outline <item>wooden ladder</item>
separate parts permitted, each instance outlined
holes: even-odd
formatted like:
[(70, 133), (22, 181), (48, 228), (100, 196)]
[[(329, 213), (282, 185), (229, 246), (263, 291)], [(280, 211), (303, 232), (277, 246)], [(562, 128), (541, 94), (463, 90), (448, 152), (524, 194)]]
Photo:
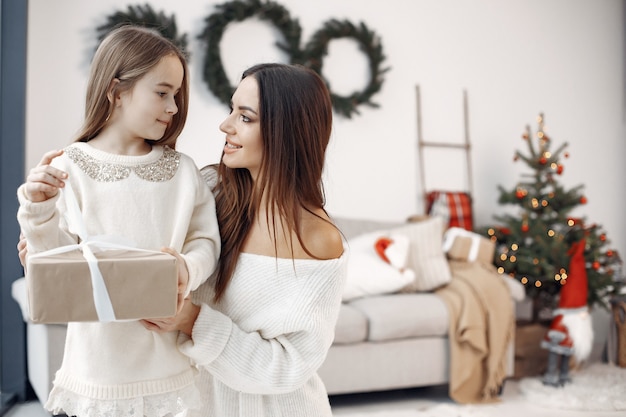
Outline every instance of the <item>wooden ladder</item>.
[(468, 186), (467, 193), (471, 199), (473, 196), (473, 183), (471, 159), (471, 148), (469, 130), (469, 124), (468, 95), (466, 90), (463, 90), (463, 110), (464, 132), (464, 139), (463, 143), (453, 142), (444, 142), (428, 141), (424, 140), (422, 128), (421, 100), (420, 87), (416, 84), (416, 98), (418, 150), (420, 169), (420, 177), (426, 213), (428, 209), (428, 193), (426, 182), (426, 174), (424, 154), (424, 149), (427, 147), (455, 149), (462, 149), (465, 153)]
[(421, 102), (420, 87), (416, 84), (417, 118), (417, 125), (418, 147), (422, 190), (426, 195), (426, 173), (424, 159), (424, 147), (453, 148), (465, 150), (468, 185), (468, 193), (473, 196), (473, 183), (470, 152), (471, 148), (469, 133), (469, 123), (468, 100), (467, 90), (463, 90), (463, 107), (464, 129), (464, 143), (444, 142), (439, 142), (425, 141), (423, 136), (422, 127)]

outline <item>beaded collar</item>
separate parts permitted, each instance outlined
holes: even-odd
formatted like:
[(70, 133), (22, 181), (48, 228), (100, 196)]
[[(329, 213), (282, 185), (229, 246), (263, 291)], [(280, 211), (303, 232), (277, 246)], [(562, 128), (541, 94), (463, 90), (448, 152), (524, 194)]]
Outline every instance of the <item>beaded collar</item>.
[(84, 172), (90, 177), (96, 181), (101, 182), (111, 182), (123, 180), (129, 176), (132, 170), (139, 177), (147, 181), (156, 182), (162, 182), (170, 180), (176, 173), (178, 169), (180, 161), (180, 154), (166, 146), (164, 148), (163, 155), (156, 161), (151, 163), (134, 166), (130, 166), (105, 162), (100, 161), (88, 155), (83, 151), (75, 147), (71, 146), (65, 149), (65, 154)]

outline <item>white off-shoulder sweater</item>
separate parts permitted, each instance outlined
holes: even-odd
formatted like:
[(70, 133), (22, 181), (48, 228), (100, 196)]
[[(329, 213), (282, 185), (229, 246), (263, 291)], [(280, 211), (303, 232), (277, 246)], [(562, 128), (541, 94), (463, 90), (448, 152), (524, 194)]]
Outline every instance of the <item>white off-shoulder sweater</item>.
[[(220, 241), (213, 195), (190, 157), (167, 148), (155, 145), (148, 154), (141, 156), (128, 156), (111, 154), (97, 150), (87, 143), (74, 143), (65, 149), (65, 153), (53, 161), (54, 165), (66, 171), (79, 203), (90, 236), (105, 234), (123, 236), (135, 242), (139, 248), (159, 250), (163, 247), (172, 247), (184, 256), (190, 276), (189, 290), (196, 289), (215, 269), (219, 255)], [(55, 413), (63, 411), (68, 415), (101, 417), (108, 416), (151, 416), (160, 417), (169, 413), (175, 414), (192, 405), (199, 405), (199, 396), (194, 384), (196, 371), (191, 365), (190, 360), (177, 349), (176, 333), (157, 333), (146, 329), (137, 321), (104, 323), (69, 323), (62, 367), (58, 370), (46, 408)], [(64, 199), (56, 197), (44, 202), (32, 203), (25, 198), (23, 186), (17, 191), (20, 204), (18, 219), (28, 242), (29, 251), (37, 252), (76, 242), (78, 238), (69, 231), (63, 219)]]
[(345, 251), (340, 258), (329, 260), (287, 259), (244, 253), (240, 255), (232, 280), (221, 301), (216, 305), (212, 302), (213, 292), (212, 281), (208, 281), (192, 294), (194, 302), (201, 305), (201, 310), (193, 328), (191, 339), (181, 333), (179, 340), (180, 350), (193, 359), (199, 368), (198, 385), (204, 399), (204, 408), (200, 411), (189, 416), (208, 417), (274, 417), (287, 416), (310, 417), (328, 417), (332, 415), (326, 390), (317, 373), (333, 340), (336, 321), (340, 307), (347, 255)]

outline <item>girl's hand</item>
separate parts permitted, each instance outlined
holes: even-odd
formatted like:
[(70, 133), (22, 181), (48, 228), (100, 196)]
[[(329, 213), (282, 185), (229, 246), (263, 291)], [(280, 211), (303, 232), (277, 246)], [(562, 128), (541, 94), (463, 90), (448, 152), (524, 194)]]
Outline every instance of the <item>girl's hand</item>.
[(185, 260), (182, 257), (177, 251), (171, 248), (161, 248), (161, 252), (167, 253), (177, 258), (178, 276), (178, 294), (177, 311), (177, 315), (183, 307), (184, 301), (186, 294), (187, 287), (189, 282), (189, 275)]
[(188, 298), (183, 300), (183, 306), (176, 316), (170, 318), (160, 319), (146, 319), (139, 321), (146, 329), (160, 333), (175, 331), (179, 331), (191, 337), (194, 324), (200, 311), (200, 307), (192, 303), (190, 299)]
[(25, 186), (25, 194), (27, 199), (33, 202), (40, 202), (45, 201), (57, 195), (59, 188), (64, 187), (68, 175), (63, 171), (53, 167), (50, 164), (52, 160), (62, 154), (64, 150), (55, 150), (46, 153), (36, 167), (30, 170)]

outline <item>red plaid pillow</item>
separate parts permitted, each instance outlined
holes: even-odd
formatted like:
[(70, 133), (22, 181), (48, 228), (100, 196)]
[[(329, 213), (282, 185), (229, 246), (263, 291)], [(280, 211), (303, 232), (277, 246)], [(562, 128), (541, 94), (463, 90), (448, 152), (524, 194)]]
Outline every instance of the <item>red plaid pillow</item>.
[(436, 215), (445, 217), (449, 227), (459, 227), (471, 231), (473, 230), (473, 219), (471, 203), (471, 196), (466, 192), (456, 192), (432, 191), (427, 194), (426, 202), (427, 204), (427, 214), (432, 215)]

